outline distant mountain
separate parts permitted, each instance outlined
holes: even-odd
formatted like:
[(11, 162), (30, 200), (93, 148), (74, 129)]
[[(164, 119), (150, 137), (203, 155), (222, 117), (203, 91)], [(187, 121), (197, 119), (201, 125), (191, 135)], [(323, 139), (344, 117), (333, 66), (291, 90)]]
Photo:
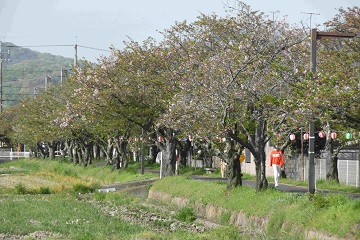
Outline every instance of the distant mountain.
[[(73, 58), (67, 58), (60, 56), (56, 56), (49, 53), (42, 53), (25, 48), (19, 47), (9, 42), (3, 42), (1, 46), (2, 60), (2, 77), (3, 99), (3, 106), (5, 107), (17, 104), (19, 100), (27, 96), (34, 95), (34, 87), (39, 92), (44, 91), (45, 87), (45, 78), (47, 77), (49, 85), (59, 84), (61, 80), (61, 69), (67, 70), (69, 74), (73, 63)], [(63, 75), (63, 80), (66, 78)]]

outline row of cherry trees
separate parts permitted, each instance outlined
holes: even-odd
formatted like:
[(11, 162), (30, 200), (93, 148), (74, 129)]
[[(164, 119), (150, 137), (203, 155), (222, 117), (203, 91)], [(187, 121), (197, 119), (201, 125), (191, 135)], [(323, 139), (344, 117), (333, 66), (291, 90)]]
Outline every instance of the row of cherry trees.
[[(171, 175), (175, 173), (176, 149), (181, 153), (182, 160), (190, 148), (190, 142), (180, 140), (191, 134), (195, 140), (206, 142), (206, 149), (218, 149), (217, 154), (229, 164), (229, 187), (241, 185), (241, 171), (238, 159), (244, 148), (249, 149), (255, 160), (258, 191), (268, 186), (265, 171), (266, 154), (265, 147), (269, 139), (285, 148), (290, 140), (280, 140), (275, 137), (279, 134), (286, 136), (299, 127), (305, 127), (310, 119), (318, 119), (320, 128), (324, 126), (341, 129), (348, 128), (359, 131), (359, 41), (354, 39), (345, 41), (327, 41), (318, 46), (319, 75), (310, 75), (309, 32), (305, 27), (290, 26), (285, 20), (270, 20), (261, 12), (253, 11), (242, 2), (234, 1), (233, 6), (227, 6), (228, 15), (224, 18), (216, 15), (200, 15), (194, 23), (181, 22), (162, 32), (163, 40), (158, 43), (151, 37), (142, 43), (128, 41), (122, 50), (112, 49), (111, 56), (100, 58), (97, 64), (83, 62), (82, 67), (74, 67), (74, 74), (66, 78), (66, 83), (52, 88), (32, 99), (27, 99), (17, 106), (6, 111), (1, 115), (2, 133), (14, 142), (25, 143), (41, 155), (45, 155), (43, 144), (52, 158), (59, 144), (68, 151), (69, 161), (86, 165), (101, 151), (105, 154), (107, 162), (115, 167), (127, 167), (130, 158), (129, 153), (138, 147), (135, 138), (141, 138), (155, 154), (157, 149), (163, 152), (164, 170), (165, 175)], [(359, 7), (346, 10), (341, 9), (336, 17), (326, 24), (335, 31), (353, 31), (359, 28)], [(218, 142), (219, 138), (225, 138), (226, 142)], [(94, 152), (94, 145), (100, 150)]]

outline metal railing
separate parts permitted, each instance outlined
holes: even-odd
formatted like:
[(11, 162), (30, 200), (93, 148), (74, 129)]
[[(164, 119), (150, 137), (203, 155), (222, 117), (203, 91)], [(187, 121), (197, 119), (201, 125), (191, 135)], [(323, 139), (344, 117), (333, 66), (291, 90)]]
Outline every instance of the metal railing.
[(30, 156), (30, 152), (26, 152), (10, 151), (0, 151), (0, 158), (10, 158), (10, 160), (24, 158), (29, 158)]

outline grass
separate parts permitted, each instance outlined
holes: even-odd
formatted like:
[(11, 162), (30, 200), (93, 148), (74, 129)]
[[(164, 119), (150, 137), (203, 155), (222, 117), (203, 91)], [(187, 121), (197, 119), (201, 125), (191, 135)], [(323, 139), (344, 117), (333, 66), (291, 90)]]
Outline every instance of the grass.
[[(360, 218), (360, 200), (355, 200), (343, 194), (316, 194), (311, 196), (295, 193), (285, 193), (272, 188), (262, 192), (256, 193), (254, 189), (247, 187), (240, 187), (227, 192), (224, 184), (208, 182), (199, 182), (183, 176), (176, 176), (178, 177), (166, 178), (154, 183), (152, 189), (165, 192), (173, 196), (180, 196), (192, 199), (192, 203), (199, 202), (206, 205), (210, 204), (227, 209), (230, 211), (242, 212), (247, 216), (251, 216), (261, 219), (267, 219), (268, 223), (267, 236), (273, 237), (280, 236), (286, 239), (291, 237), (303, 235), (304, 230), (316, 229), (322, 231), (341, 237), (347, 237), (348, 233), (360, 238), (359, 224)], [(220, 222), (230, 218), (225, 211), (224, 216), (220, 216)], [(176, 186), (176, 188), (170, 186)]]
[(190, 207), (185, 207), (181, 209), (180, 209), (175, 216), (176, 219), (183, 222), (192, 222), (196, 219), (196, 215), (194, 209)]
[(105, 185), (111, 183), (133, 181), (155, 177), (158, 175), (151, 173), (146, 173), (143, 175), (136, 173), (135, 169), (140, 168), (138, 163), (132, 163), (128, 169), (111, 171), (111, 166), (99, 166), (91, 165), (87, 167), (55, 161), (34, 159), (21, 159), (19, 160), (5, 163), (0, 165), (0, 174), (10, 174), (0, 180), (0, 193), (14, 193), (14, 187), (20, 185), (21, 185), (27, 189), (28, 193), (40, 191), (40, 187), (48, 188), (50, 192), (57, 193), (66, 191), (69, 192), (73, 192), (74, 188), (80, 188), (78, 187), (93, 189), (100, 185)]
[[(256, 193), (255, 189), (243, 186), (226, 192), (226, 182), (209, 182), (193, 180), (186, 175), (193, 174), (205, 174), (202, 169), (180, 168), (182, 176), (167, 177), (153, 183), (151, 189), (190, 199), (190, 206), (176, 210), (174, 217), (182, 222), (192, 222), (196, 216), (193, 204), (197, 202), (227, 209), (219, 217), (218, 221), (224, 226), (201, 233), (193, 233), (182, 230), (160, 233), (155, 231), (148, 227), (123, 221), (119, 217), (106, 214), (95, 205), (103, 205), (107, 208), (129, 206), (138, 209), (142, 200), (119, 192), (106, 194), (93, 191), (100, 185), (118, 182), (123, 182), (158, 177), (158, 175), (151, 173), (139, 174), (140, 164), (131, 162), (129, 169), (111, 171), (111, 166), (92, 166), (84, 167), (50, 160), (24, 159), (0, 165), (1, 180), (0, 185), (0, 203), (2, 207), (0, 214), (0, 233), (19, 236), (41, 231), (56, 234), (62, 239), (197, 239), (303, 239), (304, 231), (313, 229), (331, 234), (340, 238), (351, 236), (356, 239), (360, 238), (359, 224), (360, 220), (360, 200), (354, 200), (343, 194), (324, 194), (306, 195), (291, 193), (286, 193), (270, 188), (265, 191)], [(268, 227), (254, 230), (235, 227), (231, 222), (232, 212), (240, 212), (254, 219), (266, 220)], [(316, 187), (349, 192), (358, 192), (356, 188), (350, 187), (335, 183), (319, 182)], [(145, 166), (147, 170), (149, 167), (158, 169), (158, 165)], [(245, 175), (243, 179), (253, 179), (253, 176)], [(281, 179), (282, 183), (292, 183), (286, 179)], [(157, 224), (169, 224), (169, 222), (159, 222)], [(218, 172), (210, 176), (219, 176)]]
[(125, 239), (140, 232), (147, 230), (147, 229), (138, 225), (133, 225), (128, 222), (114, 218), (110, 218), (101, 213), (89, 203), (76, 200), (73, 195), (61, 194), (55, 195), (41, 195), (1, 196), (2, 211), (0, 213), (0, 232), (16, 235), (25, 235), (37, 231), (45, 231), (60, 235), (67, 238), (78, 239), (119, 239), (122, 237)]

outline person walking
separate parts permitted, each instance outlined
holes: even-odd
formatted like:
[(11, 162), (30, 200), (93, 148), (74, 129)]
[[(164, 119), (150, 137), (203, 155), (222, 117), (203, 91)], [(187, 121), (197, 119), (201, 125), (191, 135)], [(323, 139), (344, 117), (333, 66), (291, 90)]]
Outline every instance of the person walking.
[(270, 166), (274, 167), (273, 168), (274, 176), (275, 187), (278, 187), (280, 174), (281, 172), (281, 168), (283, 167), (284, 163), (284, 157), (279, 147), (275, 146), (274, 145), (274, 150), (271, 151), (270, 156)]

